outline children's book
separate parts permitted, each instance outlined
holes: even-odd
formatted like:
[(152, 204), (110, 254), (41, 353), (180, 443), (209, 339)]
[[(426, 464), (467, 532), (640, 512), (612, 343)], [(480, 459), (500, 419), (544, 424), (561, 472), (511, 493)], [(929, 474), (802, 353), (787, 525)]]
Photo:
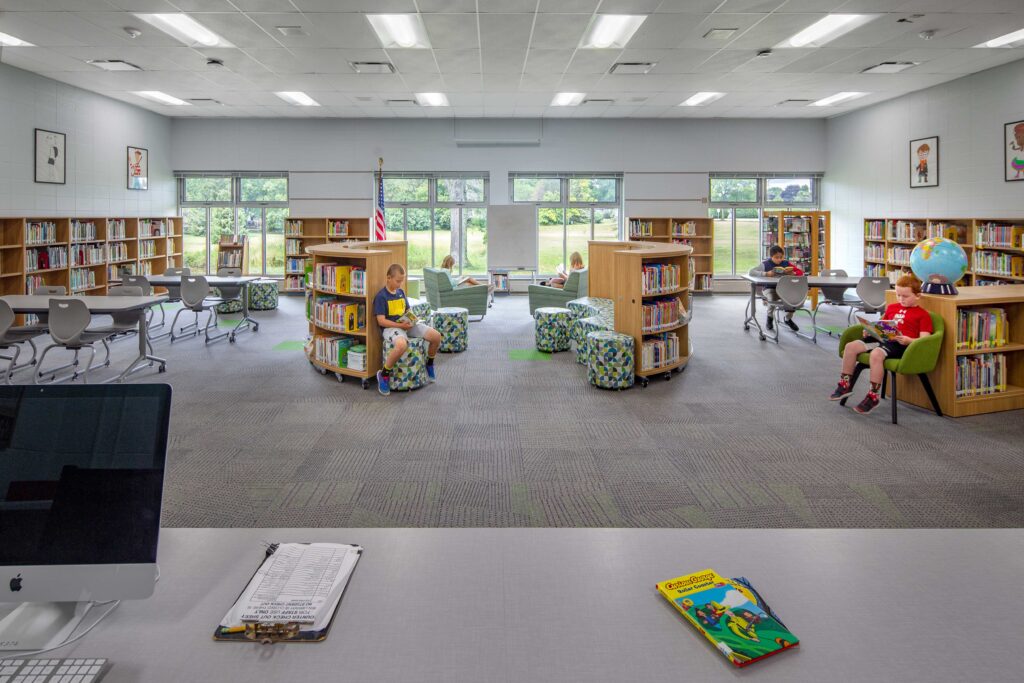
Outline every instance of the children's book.
[(863, 325), (864, 329), (869, 335), (882, 342), (889, 341), (896, 337), (901, 336), (900, 332), (894, 321), (890, 320), (880, 320), (872, 322), (861, 316), (857, 316), (858, 321)]
[(410, 308), (406, 308), (406, 311), (399, 317), (398, 321), (405, 323), (410, 323), (414, 325), (419, 322), (419, 318)]
[(733, 664), (740, 668), (798, 645), (800, 641), (782, 622), (745, 578), (726, 579), (709, 569), (662, 582), (656, 585), (657, 590)]

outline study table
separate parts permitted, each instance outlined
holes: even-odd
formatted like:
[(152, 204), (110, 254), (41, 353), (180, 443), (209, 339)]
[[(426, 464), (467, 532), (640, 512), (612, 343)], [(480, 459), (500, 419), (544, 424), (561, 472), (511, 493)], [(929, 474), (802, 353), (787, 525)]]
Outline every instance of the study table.
[[(762, 287), (773, 289), (777, 286), (780, 276), (756, 276), (742, 273), (741, 278), (747, 280), (750, 284), (750, 300), (747, 308), (748, 313), (743, 322), (744, 330), (748, 329), (751, 324), (757, 327), (760, 339), (765, 340), (766, 336), (756, 316), (757, 287)], [(830, 287), (856, 288), (862, 278), (847, 276), (807, 276), (809, 288)]]
[[(82, 640), (42, 657), (107, 657), (113, 664), (103, 683), (186, 681), (482, 681), (623, 682), (735, 681), (742, 675), (655, 591), (654, 583), (710, 567), (727, 576), (747, 576), (802, 643), (795, 649), (751, 665), (741, 673), (760, 682), (883, 681), (1017, 681), (1021, 668), (1017, 644), (1024, 605), (1024, 529), (943, 530), (697, 529), (162, 529), (159, 550), (161, 578), (151, 599), (125, 602)], [(268, 645), (214, 642), (211, 634), (264, 557), (263, 540), (356, 543), (365, 547), (325, 642)]]
[[(249, 316), (249, 304), (248, 289), (250, 283), (262, 279), (257, 276), (230, 276), (202, 275), (211, 287), (241, 287), (240, 295), (243, 308), (241, 318), (229, 334), (229, 341), (234, 342), (237, 333), (244, 329), (250, 328), (254, 331), (258, 330), (260, 324)], [(147, 281), (153, 286), (161, 287), (180, 286), (182, 275), (145, 275)]]
[(37, 295), (6, 295), (1, 298), (8, 303), (16, 314), (48, 314), (50, 300), (72, 298), (83, 301), (92, 315), (108, 315), (118, 313), (137, 312), (139, 321), (138, 326), (139, 354), (119, 375), (107, 381), (121, 382), (129, 375), (155, 363), (159, 363), (158, 372), (166, 371), (166, 360), (147, 353), (147, 309), (168, 300), (165, 295), (135, 296), (117, 296), (93, 295), (69, 297), (65, 296)]

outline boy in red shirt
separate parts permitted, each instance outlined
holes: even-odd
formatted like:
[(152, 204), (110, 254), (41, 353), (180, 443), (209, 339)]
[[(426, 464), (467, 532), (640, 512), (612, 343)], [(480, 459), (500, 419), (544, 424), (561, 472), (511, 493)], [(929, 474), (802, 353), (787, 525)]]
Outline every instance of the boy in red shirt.
[(901, 334), (886, 342), (869, 339), (865, 331), (865, 341), (854, 341), (847, 344), (844, 350), (842, 371), (839, 382), (829, 399), (838, 401), (852, 394), (851, 377), (860, 353), (870, 350), (870, 378), (871, 388), (863, 400), (854, 409), (863, 415), (874, 409), (880, 403), (878, 394), (884, 375), (884, 360), (901, 358), (908, 345), (916, 339), (931, 334), (933, 330), (932, 321), (928, 312), (918, 306), (922, 284), (912, 275), (907, 274), (900, 277), (895, 288), (897, 302), (887, 306), (882, 319), (892, 321)]

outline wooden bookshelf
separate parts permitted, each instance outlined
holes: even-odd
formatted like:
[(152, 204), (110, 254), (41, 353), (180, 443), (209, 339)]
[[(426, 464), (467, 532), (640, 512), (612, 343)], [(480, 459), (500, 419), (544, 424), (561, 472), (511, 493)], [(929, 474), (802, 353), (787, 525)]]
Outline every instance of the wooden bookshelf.
[(248, 273), (248, 238), (244, 235), (222, 235), (217, 244), (217, 251), (215, 271), (221, 268), (240, 268), (243, 275)]
[(312, 256), (306, 251), (309, 247), (327, 243), (327, 218), (287, 218), (285, 228), (285, 244), (286, 248), (285, 265), (285, 275), (281, 292), (289, 293), (302, 293), (305, 288), (303, 281), (306, 263)]
[[(936, 369), (928, 375), (943, 413), (953, 418), (1002, 411), (1024, 409), (1024, 284), (1009, 284), (1004, 286), (960, 286), (958, 295), (948, 296), (923, 294), (919, 303), (921, 307), (942, 317), (946, 327)], [(956, 366), (958, 357), (985, 352), (1002, 353), (1007, 357), (1007, 391), (978, 396), (956, 397)], [(959, 310), (992, 307), (1005, 309), (1007, 315), (1008, 325), (1007, 346), (988, 349), (956, 350)], [(931, 410), (931, 404), (918, 378), (898, 376), (898, 396), (900, 400)], [(887, 295), (887, 302), (895, 302), (895, 293), (891, 290)]]
[(183, 217), (172, 217), (168, 219), (168, 229), (166, 249), (167, 261), (167, 267), (173, 267), (180, 268), (184, 266), (184, 248)]
[[(61, 286), (70, 292), (68, 250), (71, 218), (62, 218), (33, 217), (24, 219), (24, 252), (22, 258), (24, 268), (23, 293), (29, 293), (39, 286)], [(64, 260), (63, 265), (53, 265), (53, 259), (47, 267), (40, 267), (38, 256), (39, 250), (50, 250), (63, 250)], [(55, 236), (45, 239), (39, 239), (28, 232), (43, 224), (56, 226)]]
[[(312, 276), (307, 296), (308, 343), (305, 350), (309, 362), (323, 374), (333, 373), (340, 382), (346, 377), (359, 378), (362, 387), (366, 389), (382, 365), (382, 333), (372, 312), (374, 295), (385, 285), (387, 268), (396, 262), (406, 267), (407, 242), (402, 241), (385, 241), (381, 242), (322, 244), (309, 247), (308, 251), (312, 258)], [(319, 359), (316, 353), (316, 340), (321, 337), (335, 337), (340, 335), (349, 336), (366, 345), (366, 362), (364, 370), (355, 370)], [(318, 299), (332, 299), (365, 306), (365, 327), (357, 332), (343, 332), (316, 319), (312, 308)], [(359, 295), (337, 293), (329, 289), (322, 288), (316, 278), (317, 268), (323, 264), (332, 264), (358, 266), (365, 270), (365, 292)]]
[(368, 218), (339, 217), (325, 218), (327, 240), (332, 242), (357, 240), (370, 241), (370, 222)]
[(627, 220), (628, 240), (633, 241), (651, 241), (678, 244), (691, 247), (694, 269), (690, 274), (695, 280), (694, 294), (708, 294), (713, 291), (714, 233), (714, 219), (706, 217), (673, 217), (667, 218), (631, 217)]
[[(1003, 284), (1024, 283), (1024, 219), (974, 219), (971, 232), (974, 242), (974, 250), (968, 253), (970, 267), (973, 271), (974, 284)], [(1009, 233), (1009, 239), (994, 242), (985, 234), (990, 226), (998, 226)], [(986, 261), (992, 258), (998, 258), (1009, 263), (1010, 270), (997, 270), (987, 267)]]
[[(107, 279), (108, 288), (113, 285), (120, 285), (120, 271), (124, 268), (129, 268), (133, 274), (138, 274), (138, 218), (108, 218), (106, 231), (108, 256)], [(119, 228), (123, 224), (123, 231)]]
[(72, 294), (101, 295), (107, 293), (107, 244), (106, 240), (107, 218), (72, 218), (70, 224), (69, 269), (69, 290)]
[[(785, 250), (785, 258), (797, 266), (808, 276), (817, 275), (830, 268), (831, 220), (830, 211), (764, 211), (761, 235), (762, 259), (767, 259), (770, 247), (777, 244)], [(810, 292), (812, 307), (817, 305), (818, 290), (813, 287)]]

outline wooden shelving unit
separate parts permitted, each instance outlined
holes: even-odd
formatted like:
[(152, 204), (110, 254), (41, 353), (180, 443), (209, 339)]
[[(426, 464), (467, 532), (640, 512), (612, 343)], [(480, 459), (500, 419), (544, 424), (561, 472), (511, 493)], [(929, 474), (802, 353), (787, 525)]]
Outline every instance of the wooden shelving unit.
[(304, 277), (306, 264), (312, 256), (305, 251), (309, 247), (327, 243), (327, 218), (288, 218), (285, 225), (285, 243), (286, 247), (285, 266), (285, 275), (281, 292), (300, 293), (305, 290)]
[(107, 279), (108, 287), (112, 285), (119, 285), (121, 281), (120, 273), (123, 268), (129, 268), (132, 274), (138, 274), (138, 230), (139, 218), (109, 218), (106, 222), (107, 226), (106, 230), (108, 258)]
[(359, 240), (359, 241), (370, 241), (370, 222), (368, 218), (339, 217), (325, 218), (327, 240), (331, 242)]
[(168, 219), (168, 230), (167, 243), (165, 247), (167, 256), (167, 267), (174, 267), (181, 268), (184, 264), (184, 247), (183, 218), (179, 217), (172, 217)]
[(164, 218), (137, 218), (138, 265), (137, 272), (142, 275), (162, 274), (167, 267), (167, 238), (169, 227), (168, 219)]
[[(407, 242), (401, 241), (389, 242), (326, 244), (315, 245), (308, 248), (313, 261), (313, 275), (308, 294), (313, 300), (307, 304), (308, 340), (305, 352), (310, 363), (324, 374), (334, 373), (340, 382), (346, 377), (359, 378), (363, 389), (367, 388), (382, 364), (382, 340), (381, 331), (372, 312), (374, 295), (385, 285), (387, 268), (394, 262), (406, 267)], [(318, 337), (350, 336), (366, 346), (366, 362), (364, 370), (356, 370), (317, 358), (316, 347)], [(331, 325), (317, 319), (312, 311), (318, 299), (327, 299), (365, 306), (365, 327), (357, 332), (344, 332)], [(365, 292), (358, 294), (340, 294), (329, 288), (322, 288), (316, 277), (319, 266), (328, 264), (359, 267), (365, 270)]]
[[(936, 369), (928, 375), (943, 413), (951, 417), (960, 417), (1002, 411), (1024, 409), (1024, 284), (1010, 284), (1003, 286), (960, 286), (958, 295), (950, 296), (923, 294), (919, 303), (921, 307), (942, 317), (946, 328)], [(987, 352), (1005, 354), (1007, 365), (1007, 391), (978, 396), (956, 397), (957, 358)], [(1007, 315), (1008, 325), (1007, 346), (988, 349), (957, 350), (956, 345), (960, 309), (1003, 308)], [(898, 376), (898, 397), (906, 402), (931, 410), (931, 404), (919, 380), (915, 377)], [(887, 293), (887, 302), (896, 301), (894, 292)]]
[(248, 274), (248, 240), (245, 235), (233, 236), (226, 235), (221, 237), (217, 245), (216, 269), (225, 268), (240, 268), (243, 274)]
[[(1024, 219), (975, 219), (970, 232), (974, 240), (974, 251), (968, 253), (974, 277), (973, 284), (1001, 284), (1024, 283)], [(998, 271), (985, 267), (991, 258), (998, 258), (1010, 267), (1010, 271)], [(991, 239), (992, 235), (988, 234), (992, 227), (997, 227), (1007, 234), (1008, 239), (998, 241)]]
[[(808, 276), (817, 275), (830, 268), (831, 220), (829, 211), (764, 211), (761, 235), (762, 259), (768, 259), (768, 249), (775, 243), (785, 250), (785, 258), (799, 267)], [(810, 295), (812, 307), (817, 305), (818, 289), (812, 288)]]
[[(62, 286), (70, 292), (68, 256), (70, 226), (71, 218), (34, 218), (23, 221), (24, 254), (22, 259), (24, 268), (23, 293), (31, 293), (37, 286)], [(53, 265), (53, 259), (47, 267), (40, 267), (39, 254), (40, 250), (50, 250), (63, 251), (65, 262), (61, 265)], [(53, 225), (56, 229), (53, 237), (45, 239), (38, 239), (28, 233), (43, 224)]]
[(694, 294), (707, 294), (713, 291), (714, 234), (714, 219), (706, 217), (675, 217), (665, 218), (643, 217), (631, 217), (627, 220), (628, 240), (633, 241), (652, 241), (672, 243), (691, 247), (694, 267), (693, 277), (695, 282)]
[(70, 292), (74, 294), (105, 294), (107, 290), (107, 244), (106, 240), (107, 218), (76, 218), (70, 220), (69, 273)]

